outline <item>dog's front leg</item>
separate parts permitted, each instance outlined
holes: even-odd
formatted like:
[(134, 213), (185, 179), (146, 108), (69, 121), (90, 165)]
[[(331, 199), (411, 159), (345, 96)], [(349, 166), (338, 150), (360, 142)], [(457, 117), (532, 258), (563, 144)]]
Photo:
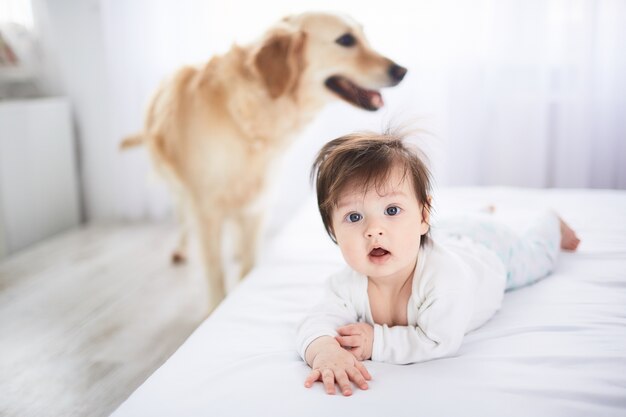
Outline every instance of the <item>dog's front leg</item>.
[(240, 264), (240, 274), (239, 278), (242, 279), (249, 273), (256, 263), (259, 245), (259, 240), (262, 233), (263, 223), (264, 217), (262, 211), (248, 212), (238, 214), (235, 218), (235, 224), (237, 229), (238, 235), (236, 250), (237, 252), (237, 258)]
[(222, 262), (222, 235), (224, 219), (221, 215), (217, 214), (214, 209), (202, 209), (202, 205), (196, 209), (196, 216), (199, 245), (204, 270), (208, 285), (208, 289), (209, 311), (211, 311), (224, 299), (225, 295), (224, 275)]

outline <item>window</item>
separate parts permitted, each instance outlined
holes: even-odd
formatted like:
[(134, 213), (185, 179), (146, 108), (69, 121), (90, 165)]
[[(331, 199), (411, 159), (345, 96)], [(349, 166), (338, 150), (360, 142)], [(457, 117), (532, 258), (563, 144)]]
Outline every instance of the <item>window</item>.
[(32, 5), (30, 0), (0, 0), (0, 25), (11, 23), (15, 23), (23, 26), (31, 30), (34, 24), (33, 20)]

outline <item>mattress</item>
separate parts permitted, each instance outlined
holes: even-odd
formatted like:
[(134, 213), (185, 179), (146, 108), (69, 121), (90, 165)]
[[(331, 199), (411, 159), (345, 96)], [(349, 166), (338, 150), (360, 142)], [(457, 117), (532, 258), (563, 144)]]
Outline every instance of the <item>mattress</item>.
[(626, 416), (626, 191), (592, 190), (545, 190), (505, 188), (447, 188), (436, 191), (434, 222), (441, 216), (493, 204), (513, 226), (522, 218), (527, 208), (553, 207), (575, 228), (583, 242), (576, 253), (562, 253), (553, 275), (533, 285), (506, 293), (501, 310), (485, 325), (467, 335), (459, 351), (452, 357), (409, 365), (396, 365), (365, 361), (373, 377), (366, 391), (355, 389), (352, 397), (328, 396), (319, 382), (308, 390), (303, 384), (310, 369), (295, 352), (295, 330), (302, 317), (321, 296), (326, 277), (344, 265), (338, 249), (325, 234), (313, 196), (268, 245), (259, 264), (189, 339), (113, 413), (113, 417), (164, 416), (315, 416), (325, 415), (394, 416)]

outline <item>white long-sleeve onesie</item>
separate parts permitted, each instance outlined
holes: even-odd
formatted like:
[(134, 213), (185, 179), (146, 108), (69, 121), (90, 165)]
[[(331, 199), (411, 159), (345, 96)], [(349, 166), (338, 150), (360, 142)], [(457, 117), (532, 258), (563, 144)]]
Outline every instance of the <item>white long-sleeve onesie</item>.
[(337, 336), (336, 328), (350, 323), (365, 322), (374, 326), (372, 360), (398, 364), (420, 362), (453, 354), (458, 350), (466, 333), (479, 327), (491, 318), (500, 307), (504, 293), (507, 273), (504, 264), (493, 251), (465, 237), (446, 239), (445, 243), (434, 242), (420, 248), (412, 286), (412, 292), (407, 305), (407, 326), (388, 326), (374, 323), (367, 294), (368, 278), (348, 268), (330, 277), (324, 299), (307, 315), (298, 328), (297, 341), (299, 353), (304, 360), (307, 347), (312, 341), (322, 336)]

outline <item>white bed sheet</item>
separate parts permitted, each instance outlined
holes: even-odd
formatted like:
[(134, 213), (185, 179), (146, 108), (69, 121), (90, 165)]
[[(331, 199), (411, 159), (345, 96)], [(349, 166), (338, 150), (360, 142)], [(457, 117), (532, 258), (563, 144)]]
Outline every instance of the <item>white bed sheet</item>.
[(554, 274), (540, 283), (506, 294), (501, 311), (483, 327), (467, 335), (459, 352), (453, 357), (404, 366), (365, 362), (373, 377), (368, 391), (355, 390), (353, 397), (326, 396), (320, 383), (308, 390), (302, 385), (309, 369), (295, 352), (294, 337), (296, 324), (321, 295), (325, 278), (343, 264), (339, 252), (324, 233), (313, 198), (306, 202), (301, 212), (284, 228), (255, 270), (163, 365), (114, 413), (113, 417), (168, 416), (385, 416), (626, 416), (626, 191), (536, 190), (505, 188), (441, 189), (434, 198), (438, 214), (453, 210), (473, 209), (493, 202), (500, 209), (548, 206), (557, 209), (575, 228), (583, 240), (577, 254), (563, 253)]

